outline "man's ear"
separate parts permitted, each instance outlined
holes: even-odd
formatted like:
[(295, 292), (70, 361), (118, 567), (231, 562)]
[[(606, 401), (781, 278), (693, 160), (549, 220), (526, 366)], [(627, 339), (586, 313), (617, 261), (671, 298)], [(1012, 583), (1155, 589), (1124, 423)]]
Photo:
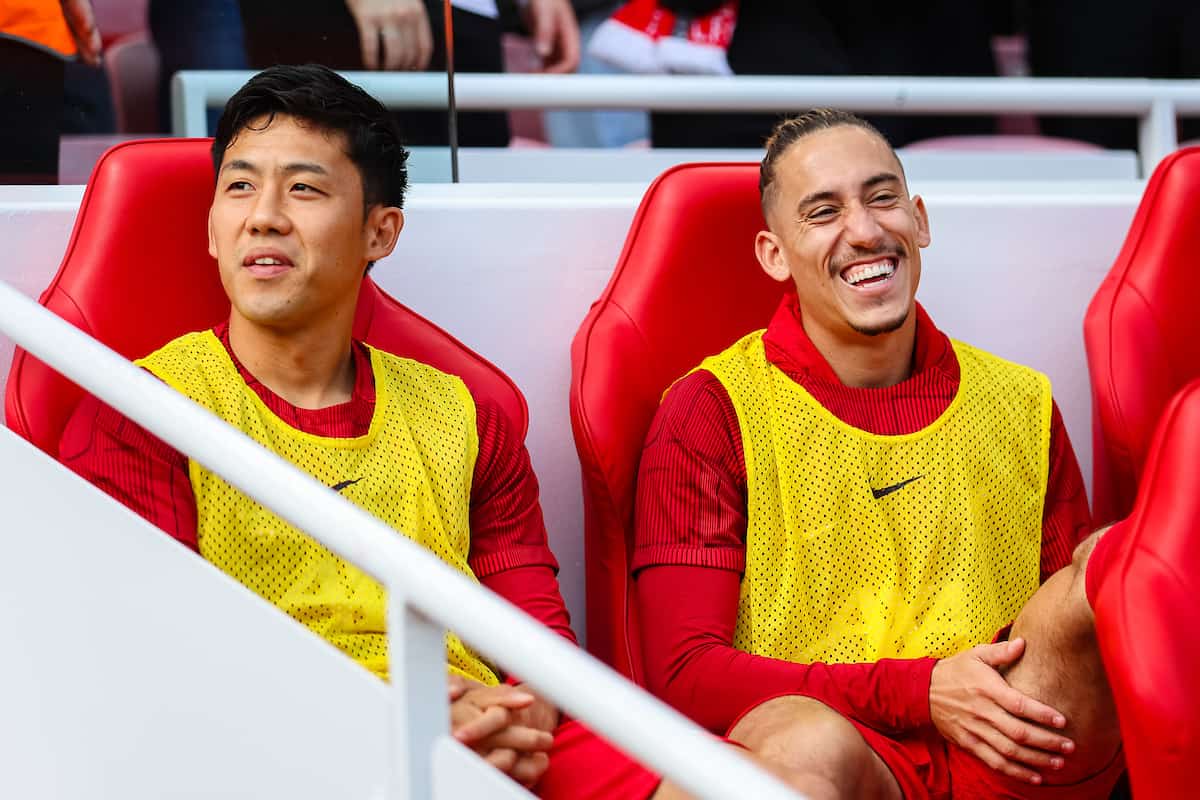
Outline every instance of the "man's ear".
[(784, 252), (777, 236), (769, 230), (758, 231), (755, 242), (755, 253), (762, 269), (773, 279), (780, 282), (791, 280), (791, 273)]
[(210, 209), (207, 218), (208, 252), (213, 259), (218, 259), (217, 249), (212, 217), (212, 209), (210, 205)]
[(404, 213), (397, 207), (378, 204), (368, 210), (364, 226), (365, 248), (365, 256), (368, 263), (380, 260), (392, 253), (404, 224)]
[(917, 227), (917, 243), (919, 247), (923, 248), (928, 246), (931, 241), (931, 234), (927, 211), (923, 199), (919, 195), (913, 197), (913, 211)]

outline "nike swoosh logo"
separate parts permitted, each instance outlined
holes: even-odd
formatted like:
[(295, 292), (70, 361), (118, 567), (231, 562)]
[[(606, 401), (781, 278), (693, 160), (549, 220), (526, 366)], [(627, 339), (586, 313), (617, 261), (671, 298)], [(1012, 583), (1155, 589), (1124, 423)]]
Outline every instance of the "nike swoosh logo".
[(871, 492), (874, 499), (878, 500), (900, 489), (917, 480), (921, 479), (924, 475), (920, 475), (880, 489), (871, 488)]
[(335, 491), (340, 492), (344, 489), (357, 483), (363, 479), (361, 477), (357, 479), (342, 481), (330, 487)]

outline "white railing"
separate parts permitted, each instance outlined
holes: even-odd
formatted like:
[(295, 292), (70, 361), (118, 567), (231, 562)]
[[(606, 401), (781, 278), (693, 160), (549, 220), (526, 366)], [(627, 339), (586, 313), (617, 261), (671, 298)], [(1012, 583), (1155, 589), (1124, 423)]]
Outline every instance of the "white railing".
[(0, 280), (0, 329), (20, 346), (208, 468), (378, 579), (388, 589), (388, 633), (394, 709), (391, 799), (424, 800), (431, 797), (433, 746), (448, 733), (447, 690), (443, 629), (452, 630), (502, 669), (520, 676), (556, 705), (699, 798), (753, 797), (768, 800), (796, 800), (797, 795), (700, 728), (511, 605), (471, 581), (388, 526), (11, 287)]
[[(925, 114), (971, 114), (1026, 113), (1133, 117), (1139, 119), (1139, 151), (1143, 175), (1148, 175), (1160, 159), (1177, 148), (1176, 116), (1200, 114), (1200, 81), (1136, 79), (960, 78), (806, 76), (680, 76), (480, 74), (457, 74), (455, 82), (456, 104), (462, 110), (545, 108), (568, 109), (615, 108), (666, 111), (788, 111), (820, 106), (831, 106), (862, 113)], [(174, 76), (172, 106), (174, 134), (185, 136), (206, 136), (206, 109), (223, 105), (254, 73), (243, 71), (181, 71)], [(392, 108), (445, 108), (448, 102), (446, 76), (434, 73), (345, 72), (345, 76)]]

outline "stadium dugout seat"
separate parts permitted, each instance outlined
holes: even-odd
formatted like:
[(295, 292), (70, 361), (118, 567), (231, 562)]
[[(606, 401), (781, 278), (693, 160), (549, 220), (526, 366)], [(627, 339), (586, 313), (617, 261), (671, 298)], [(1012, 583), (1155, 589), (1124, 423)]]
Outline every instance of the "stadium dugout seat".
[[(111, 149), (99, 160), (86, 189), (60, 270), (39, 299), (43, 305), (128, 358), (143, 356), (183, 333), (213, 326), (227, 317), (229, 309), (214, 260), (208, 255), (206, 222), (214, 184), (209, 139), (168, 139), (126, 142)], [(389, 297), (369, 277), (363, 283), (354, 324), (354, 335), (382, 350), (416, 359), (461, 377), (475, 395), (493, 398), (513, 421), (522, 439), (527, 429), (527, 409), (520, 391), (501, 371), (441, 329)], [(6, 390), (7, 426), (55, 457), (61, 434), (83, 391), (21, 349), (16, 350)]]
[(1200, 317), (1195, 308), (1192, 272), (1200, 247), (1200, 147), (1177, 151), (1163, 160), (1150, 178), (1120, 253), (1092, 300), (1085, 316), (1084, 329), (1093, 398), (1093, 501), (1095, 522), (1102, 523), (1125, 517), (1131, 509), (1156, 423), (1171, 397), (1192, 379), (1200, 376)]
[(765, 227), (758, 201), (758, 164), (685, 164), (668, 170), (649, 187), (639, 207), (610, 282), (573, 339), (570, 405), (572, 425), (583, 474), (588, 649), (634, 680), (641, 678), (637, 621), (629, 599), (635, 489), (639, 458), (646, 433), (664, 390), (708, 355), (717, 353), (746, 333), (766, 326), (785, 288), (762, 272), (754, 255), (754, 235)]
[(1097, 633), (1109, 681), (1116, 701), (1133, 798), (1183, 798), (1196, 796), (1196, 766), (1200, 761), (1200, 664), (1200, 547), (1200, 472), (1197, 468), (1197, 455), (1200, 451), (1200, 381), (1193, 381), (1174, 397), (1163, 413), (1145, 462), (1145, 468), (1132, 514), (1121, 525), (1120, 537), (1094, 597)]

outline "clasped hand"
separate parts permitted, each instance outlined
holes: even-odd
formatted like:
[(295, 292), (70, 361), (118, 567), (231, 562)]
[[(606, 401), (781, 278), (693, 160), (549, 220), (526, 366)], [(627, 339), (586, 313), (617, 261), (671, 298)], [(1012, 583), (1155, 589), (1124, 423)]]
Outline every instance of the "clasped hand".
[(552, 732), (558, 722), (557, 709), (524, 688), (505, 685), (489, 687), (456, 675), (449, 675), (449, 692), (452, 735), (496, 767), (526, 787), (533, 787), (549, 766), (548, 752), (553, 742)]
[(1025, 642), (1020, 638), (1010, 641), (978, 646), (938, 662), (933, 671), (930, 690), (931, 720), (943, 737), (973, 754), (994, 769), (1014, 778), (1038, 785), (1044, 780), (1039, 770), (1059, 770), (1065, 764), (1064, 756), (1074, 751), (1074, 742), (1053, 730), (1065, 728), (1066, 718), (1058, 711), (1012, 688), (999, 673), (999, 669), (1015, 663), (1023, 655)]

